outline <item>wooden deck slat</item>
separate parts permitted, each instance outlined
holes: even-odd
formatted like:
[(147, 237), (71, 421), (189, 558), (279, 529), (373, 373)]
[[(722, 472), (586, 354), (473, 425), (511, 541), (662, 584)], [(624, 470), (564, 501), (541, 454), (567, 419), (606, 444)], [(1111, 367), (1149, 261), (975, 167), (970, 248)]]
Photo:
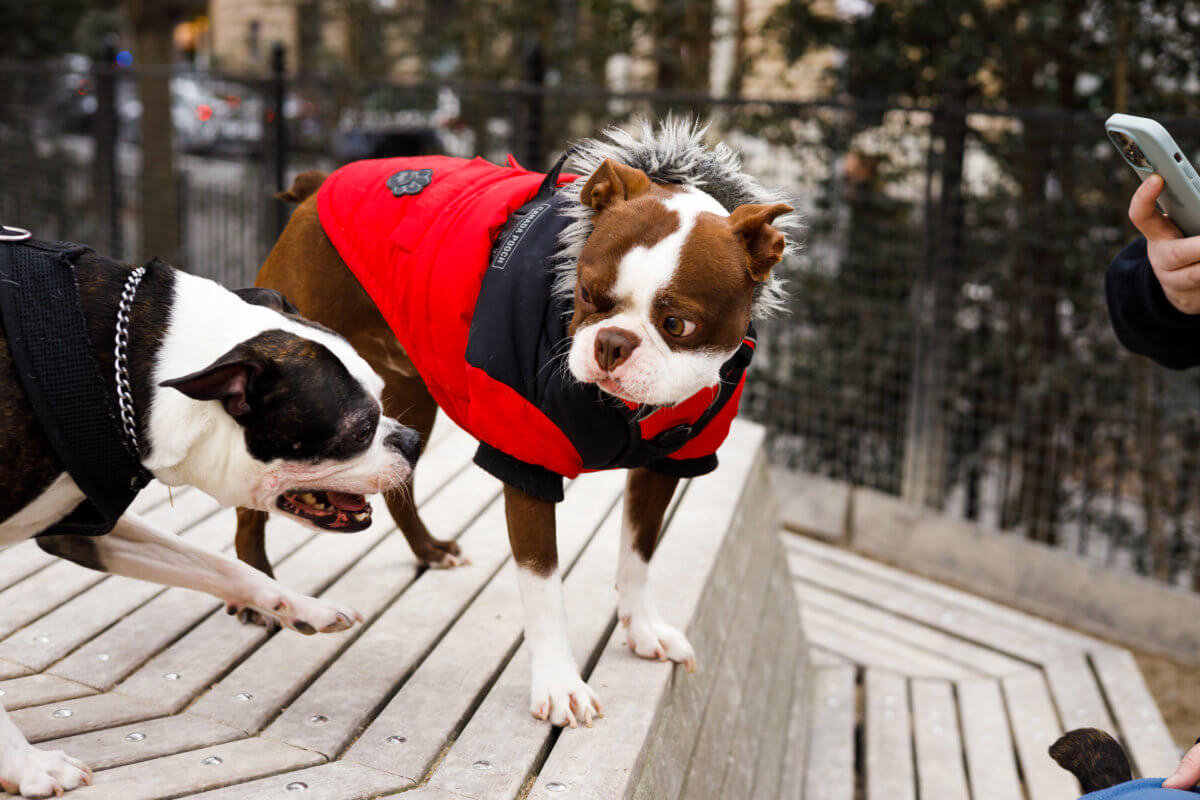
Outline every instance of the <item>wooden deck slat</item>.
[(5, 680), (23, 676), (31, 672), (25, 665), (15, 664), (11, 662), (0, 660), (0, 680)]
[(1043, 666), (1064, 730), (1086, 727), (1093, 727), (1114, 733), (1116, 729), (1108, 712), (1096, 681), (1083, 653), (1077, 653), (1072, 656), (1064, 657), (1048, 663)]
[[(793, 694), (797, 689), (796, 672), (807, 674), (807, 665), (800, 669), (802, 661), (808, 661), (798, 607), (792, 616), (768, 612), (775, 625), (774, 639), (769, 640), (770, 649), (764, 658), (773, 664), (771, 682), (761, 688), (761, 710), (747, 718), (757, 736), (756, 748), (749, 758), (757, 758), (757, 763), (752, 766), (750, 775), (753, 787), (749, 800), (777, 800), (784, 780), (784, 765), (791, 756), (789, 737), (793, 706)], [(775, 566), (779, 582), (771, 591), (778, 597), (789, 597), (791, 578), (784, 561), (780, 560)], [(807, 685), (802, 685), (799, 690), (807, 692)]]
[[(98, 694), (59, 702), (25, 708), (11, 712), (10, 717), (28, 741), (35, 743), (50, 739), (55, 739), (164, 715), (168, 711), (165, 707), (142, 699), (113, 694)], [(54, 717), (53, 713), (63, 709), (70, 710), (70, 717)]]
[[(297, 699), (266, 731), (268, 735), (330, 755), (340, 752), (370, 721), (367, 713), (373, 704), (362, 699), (377, 697), (382, 704), (401, 680), (406, 684), (377, 716), (366, 737), (395, 735), (398, 724), (409, 741), (401, 756), (421, 754), (423, 745), (436, 740), (429, 758), (435, 757), (475, 697), (490, 680), (505, 656), (514, 649), (523, 622), (515, 577), (499, 569), (509, 561), (507, 539), (503, 533), (502, 504), (497, 504), (472, 529), (472, 552), (480, 552), (476, 565), (463, 570), (425, 574), (387, 613), (393, 624), (373, 626), (354, 646), (356, 652), (338, 662)], [(568, 566), (599, 525), (620, 492), (620, 476), (606, 473), (574, 481), (558, 509), (560, 565)], [(357, 698), (358, 714), (335, 713), (350, 695)], [(414, 719), (408, 704), (414, 696), (426, 716)], [(445, 701), (435, 709), (426, 702), (431, 693), (445, 695)], [(308, 723), (313, 714), (331, 718), (319, 727)], [(409, 680), (405, 676), (419, 663), (419, 667)], [(425, 618), (419, 626), (412, 621), (418, 616)], [(486, 548), (481, 540), (491, 536)]]
[[(962, 743), (959, 730), (957, 709), (951, 683), (944, 681), (920, 678), (914, 678), (911, 682), (912, 715), (914, 735), (914, 745), (921, 796), (941, 800), (971, 800), (963, 761)], [(981, 791), (991, 800), (992, 794), (982, 786)]]
[[(802, 759), (805, 764), (803, 797), (812, 800), (853, 800), (855, 791), (856, 667), (847, 665), (819, 667), (812, 671), (812, 700), (807, 752)], [(800, 800), (797, 795), (789, 800)]]
[(909, 674), (955, 679), (983, 674), (932, 652), (891, 637), (857, 629), (844, 618), (825, 612), (821, 609), (805, 606), (802, 610), (802, 617), (811, 642), (862, 665)]
[[(152, 657), (221, 607), (221, 603), (214, 598), (185, 589), (169, 588), (81, 646), (58, 663), (48, 667), (46, 671), (103, 690), (111, 689)], [(268, 523), (267, 548), (271, 562), (279, 566), (293, 553), (317, 534), (289, 520), (279, 519)]]
[[(514, 565), (510, 561), (455, 624), (436, 649), (346, 754), (345, 758), (420, 781), (472, 703), (492, 678), (495, 669), (520, 641), (523, 621)], [(433, 786), (461, 785), (465, 793), (488, 797), (515, 796), (550, 736), (551, 728), (529, 716), (529, 665), (524, 647), (511, 659), (430, 781)], [(572, 489), (590, 494), (597, 503), (562, 529), (562, 534), (575, 527), (574, 536), (560, 536), (560, 564), (570, 567), (563, 583), (572, 650), (582, 668), (609, 632), (616, 614), (611, 575), (619, 543), (620, 505), (613, 506), (621, 489), (621, 476), (605, 476), (602, 484), (590, 483)], [(426, 697), (440, 686), (444, 700), (438, 708), (441, 719), (428, 715)], [(409, 740), (401, 746), (385, 741), (398, 730)], [(471, 765), (481, 760), (493, 765), (489, 770), (474, 769)]]
[[(263, 627), (239, 624), (226, 615), (223, 609), (212, 613), (197, 626), (134, 672), (115, 687), (115, 691), (160, 703), (174, 711), (181, 709), (270, 635)], [(326, 535), (313, 538), (275, 571), (282, 583), (303, 594), (317, 595), (377, 544), (391, 530), (383, 520), (376, 520), (371, 528), (351, 536)], [(197, 601), (210, 606), (211, 601), (205, 596), (197, 596)], [(280, 631), (278, 635), (301, 635), (291, 631)], [(345, 632), (320, 635), (327, 636), (344, 636)]]
[[(276, 773), (314, 765), (323, 761), (319, 755), (278, 742), (260, 738), (244, 739), (110, 769), (99, 773), (93, 785), (74, 790), (73, 795), (80, 800), (154, 800), (172, 798)], [(216, 758), (220, 763), (207, 764), (203, 762)]]
[(1182, 753), (1174, 741), (1131, 653), (1123, 650), (1110, 649), (1105, 651), (1092, 653), (1090, 657), (1109, 705), (1120, 727), (1121, 737), (1133, 762), (1135, 774), (1144, 777), (1159, 777), (1173, 774)]
[[(36, 579), (28, 579), (14, 585), (0, 593), (0, 606), (5, 612), (0, 619), (0, 638), (6, 637), (43, 615), (51, 611), (108, 576), (60, 559), (56, 559), (54, 563), (37, 573)], [(216, 512), (218, 508), (216, 501), (204, 494), (195, 491), (178, 500), (174, 508), (159, 506), (148, 513), (146, 518), (170, 530), (188, 529), (197, 522)]]
[[(163, 586), (120, 576), (109, 576), (52, 611), (27, 625), (0, 642), (0, 657), (26, 665), (35, 670), (43, 670), (167, 589)], [(233, 510), (226, 509), (207, 518), (188, 531), (188, 541), (213, 550), (222, 550), (232, 547), (236, 520)]]
[[(189, 712), (207, 716), (250, 732), (256, 732), (271, 719), (362, 632), (363, 626), (357, 626), (343, 635), (308, 638), (278, 635), (266, 642), (200, 698)], [(362, 613), (369, 624), (409, 586), (421, 571), (404, 537), (397, 533), (387, 537), (378, 547), (347, 572), (328, 592)], [(498, 497), (499, 488), (495, 481), (479, 470), (466, 470), (458, 475), (434, 500), (423, 506), (422, 516), (428, 527), (444, 536), (456, 538), (471, 521)]]
[(1023, 800), (1024, 796), (1014, 754), (1014, 746), (999, 684), (993, 679), (970, 679), (959, 681), (956, 685), (964, 750), (970, 782), (976, 798), (990, 800)]
[(982, 647), (974, 643), (881, 610), (864, 600), (854, 599), (826, 590), (800, 580), (796, 585), (798, 599), (808, 608), (818, 608), (845, 619), (856, 628), (873, 630), (956, 662), (970, 671), (999, 676), (1032, 668), (1028, 663), (1015, 659), (989, 647)]
[(299, 770), (280, 773), (269, 777), (197, 794), (190, 795), (192, 800), (268, 800), (275, 797), (281, 800), (294, 800), (298, 797), (304, 800), (367, 800), (407, 788), (410, 784), (398, 776), (346, 761), (337, 761)]
[(96, 770), (101, 770), (211, 746), (243, 738), (242, 732), (234, 728), (187, 714), (145, 720), (45, 742), (40, 746), (47, 749), (60, 749), (85, 762)]
[(26, 540), (14, 544), (2, 550), (3, 569), (0, 573), (0, 593), (52, 564), (57, 563), (60, 559), (41, 550), (35, 540)]
[(916, 793), (907, 680), (903, 676), (868, 667), (864, 678), (865, 732), (865, 797), (869, 800), (916, 800)]
[(189, 486), (169, 488), (164, 484), (156, 480), (152, 480), (137, 496), (130, 505), (129, 510), (136, 514), (143, 515), (160, 504), (169, 504), (191, 492), (199, 492), (199, 490)]
[(815, 666), (819, 667), (842, 666), (852, 666), (855, 662), (839, 654), (813, 643), (809, 650), (809, 661)]
[[(797, 651), (797, 662), (794, 667), (792, 699), (789, 711), (789, 720), (784, 741), (784, 754), (779, 782), (779, 790), (776, 796), (779, 800), (802, 800), (805, 788), (806, 756), (808, 752), (810, 717), (815, 713), (813, 705), (813, 676), (815, 669), (812, 659), (808, 658), (808, 667), (801, 662), (807, 657), (803, 648)], [(803, 624), (797, 626), (803, 636)]]
[(1029, 800), (1056, 800), (1078, 796), (1078, 784), (1072, 775), (1058, 766), (1048, 755), (1048, 748), (1063, 732), (1042, 673), (1034, 672), (1008, 676), (1002, 679), (1006, 705)]
[(71, 681), (54, 676), (35, 674), (0, 682), (0, 701), (6, 709), (11, 710), (76, 698), (96, 693), (94, 689)]

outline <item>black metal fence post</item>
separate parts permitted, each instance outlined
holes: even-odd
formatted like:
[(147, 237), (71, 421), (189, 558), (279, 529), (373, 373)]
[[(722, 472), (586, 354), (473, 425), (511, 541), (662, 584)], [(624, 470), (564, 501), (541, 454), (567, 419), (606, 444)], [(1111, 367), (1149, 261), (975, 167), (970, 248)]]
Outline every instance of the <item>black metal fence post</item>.
[[(285, 190), (288, 141), (285, 110), (286, 90), (285, 61), (285, 48), (282, 42), (276, 42), (272, 44), (271, 57), (272, 112), (268, 117), (268, 128), (271, 132), (271, 158), (275, 191), (280, 192)], [(288, 210), (280, 200), (273, 203), (274, 215), (273, 239), (281, 233), (288, 219)]]
[(527, 89), (522, 98), (522, 112), (518, 118), (518, 124), (523, 135), (519, 141), (524, 141), (524, 149), (521, 155), (523, 163), (527, 168), (536, 170), (544, 168), (544, 97), (541, 90), (545, 81), (546, 70), (544, 50), (538, 40), (530, 39), (524, 48), (522, 68), (522, 77)]
[(93, 197), (101, 216), (105, 251), (117, 258), (124, 256), (121, 226), (121, 207), (118, 163), (118, 121), (116, 105), (116, 46), (111, 42), (107, 42), (99, 59), (93, 66), (93, 76), (97, 106), (93, 121), (93, 135), (95, 150), (92, 181)]

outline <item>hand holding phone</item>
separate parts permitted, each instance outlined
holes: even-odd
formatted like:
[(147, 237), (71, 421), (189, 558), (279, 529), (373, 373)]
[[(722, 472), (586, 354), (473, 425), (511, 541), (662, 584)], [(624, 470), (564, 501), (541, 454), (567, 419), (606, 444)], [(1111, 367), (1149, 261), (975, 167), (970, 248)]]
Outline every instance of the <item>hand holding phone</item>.
[(1124, 159), (1143, 181), (1155, 172), (1164, 180), (1163, 193), (1157, 198), (1158, 204), (1180, 231), (1187, 235), (1200, 234), (1200, 176), (1164, 127), (1153, 119), (1123, 114), (1112, 114), (1104, 124), (1109, 137)]

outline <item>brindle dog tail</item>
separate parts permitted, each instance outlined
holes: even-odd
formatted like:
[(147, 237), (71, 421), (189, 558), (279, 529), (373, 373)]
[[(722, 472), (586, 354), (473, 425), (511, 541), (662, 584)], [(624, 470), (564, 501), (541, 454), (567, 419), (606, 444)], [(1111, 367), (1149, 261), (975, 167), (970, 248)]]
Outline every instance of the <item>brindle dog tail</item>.
[(1085, 794), (1105, 789), (1132, 779), (1131, 767), (1124, 749), (1112, 736), (1097, 728), (1080, 728), (1066, 733), (1049, 747), (1049, 754), (1060, 766), (1069, 771), (1078, 779)]

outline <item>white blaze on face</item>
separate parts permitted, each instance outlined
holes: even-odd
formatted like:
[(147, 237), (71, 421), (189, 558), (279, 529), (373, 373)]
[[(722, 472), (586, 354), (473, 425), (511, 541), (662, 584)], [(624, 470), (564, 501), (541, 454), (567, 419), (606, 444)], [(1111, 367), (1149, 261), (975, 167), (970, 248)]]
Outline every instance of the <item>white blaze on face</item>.
[[(610, 291), (611, 298), (622, 310), (617, 314), (595, 323), (581, 325), (576, 331), (568, 359), (570, 371), (580, 381), (599, 384), (603, 390), (631, 401), (644, 404), (669, 405), (681, 402), (704, 388), (718, 383), (720, 367), (733, 353), (708, 350), (671, 350), (660, 330), (656, 302), (660, 294), (671, 282), (680, 266), (683, 247), (694, 230), (698, 216), (705, 211), (725, 218), (729, 215), (714, 198), (692, 187), (686, 187), (662, 199), (664, 207), (678, 216), (679, 228), (651, 246), (636, 246), (625, 253), (617, 267), (617, 277)], [(625, 361), (610, 372), (604, 370), (595, 360), (596, 333), (607, 328), (618, 328), (635, 334), (641, 342)]]

